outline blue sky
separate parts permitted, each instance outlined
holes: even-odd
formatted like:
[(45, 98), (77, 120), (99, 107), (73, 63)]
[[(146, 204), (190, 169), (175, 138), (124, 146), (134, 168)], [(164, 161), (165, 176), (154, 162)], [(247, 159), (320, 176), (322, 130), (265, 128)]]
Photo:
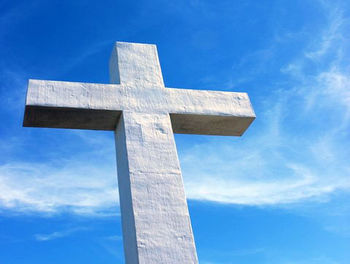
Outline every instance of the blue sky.
[(118, 202), (115, 156), (113, 133), (97, 131), (23, 128), (22, 123), (27, 82), (29, 78), (53, 80), (108, 83), (108, 61), (114, 40), (157, 44), (166, 87), (248, 92), (258, 117), (242, 138), (230, 137), (175, 135), (200, 263), (207, 264), (249, 263), (268, 264), (348, 264), (350, 257), (350, 4), (346, 1), (306, 0), (216, 1), (182, 0), (124, 1), (110, 0), (88, 1), (0, 0), (0, 6), (0, 144), (0, 262), (8, 264), (51, 263), (124, 263)]

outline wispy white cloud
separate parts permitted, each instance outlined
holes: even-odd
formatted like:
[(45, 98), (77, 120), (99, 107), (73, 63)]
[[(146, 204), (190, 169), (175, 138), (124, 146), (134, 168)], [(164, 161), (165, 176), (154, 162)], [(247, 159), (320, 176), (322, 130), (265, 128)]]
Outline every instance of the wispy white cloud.
[(35, 234), (34, 237), (37, 241), (48, 241), (65, 237), (69, 236), (74, 233), (82, 231), (87, 230), (86, 228), (72, 228), (67, 230), (52, 232), (54, 233), (42, 234)]
[(64, 212), (71, 212), (83, 215), (113, 215), (117, 214), (118, 195), (116, 183), (116, 172), (96, 166), (72, 161), (67, 163), (62, 167), (57, 167), (53, 165), (34, 163), (19, 163), (7, 164), (0, 166), (0, 204), (1, 208), (18, 212), (29, 213), (34, 211), (49, 214)]
[(345, 20), (342, 10), (339, 8), (330, 7), (325, 1), (323, 6), (329, 10), (328, 18), (329, 22), (328, 26), (324, 29), (319, 38), (315, 38), (310, 45), (310, 50), (306, 50), (305, 53), (306, 58), (309, 58), (315, 60), (319, 60), (329, 52), (331, 51), (335, 51), (335, 48), (338, 48), (336, 54), (341, 55), (341, 42), (346, 40), (343, 34), (343, 27), (346, 21)]

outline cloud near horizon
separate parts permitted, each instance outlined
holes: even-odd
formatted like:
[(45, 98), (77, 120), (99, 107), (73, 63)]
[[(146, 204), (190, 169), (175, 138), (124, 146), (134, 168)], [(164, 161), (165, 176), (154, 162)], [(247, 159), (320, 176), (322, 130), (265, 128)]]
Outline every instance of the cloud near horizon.
[(59, 168), (45, 164), (21, 163), (7, 164), (0, 167), (0, 207), (7, 210), (25, 213), (36, 212), (40, 212), (48, 215), (60, 212), (69, 212), (81, 215), (100, 215), (102, 216), (118, 214), (117, 206), (118, 202), (118, 196), (115, 173), (102, 168), (79, 163), (72, 161), (69, 165)]

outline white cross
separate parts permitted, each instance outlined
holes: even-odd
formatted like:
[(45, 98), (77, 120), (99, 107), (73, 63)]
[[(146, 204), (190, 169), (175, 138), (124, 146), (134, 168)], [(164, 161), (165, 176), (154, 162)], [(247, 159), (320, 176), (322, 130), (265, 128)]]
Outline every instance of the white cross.
[(198, 263), (195, 245), (173, 133), (241, 136), (255, 118), (247, 93), (241, 93), (167, 88), (164, 85), (157, 53), (156, 45), (117, 42), (113, 49), (110, 60), (110, 74), (111, 84), (102, 84), (33, 80), (29, 81), (23, 126), (103, 130), (115, 130), (119, 192), (125, 256), (127, 264), (141, 263), (146, 264), (177, 264)]

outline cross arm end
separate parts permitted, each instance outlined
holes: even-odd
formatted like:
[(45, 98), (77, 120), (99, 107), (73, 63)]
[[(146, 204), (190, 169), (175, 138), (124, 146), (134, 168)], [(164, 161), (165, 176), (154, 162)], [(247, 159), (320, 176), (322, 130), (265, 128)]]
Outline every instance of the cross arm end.
[(117, 95), (116, 91), (117, 85), (92, 84), (86, 83), (37, 80), (30, 79), (28, 85), (23, 123), (23, 127), (39, 127), (62, 128), (90, 129), (97, 130), (114, 130), (121, 113), (121, 109), (116, 105), (112, 105)]
[(170, 113), (173, 129), (175, 133), (190, 134), (220, 135), (231, 136), (241, 136), (255, 119), (256, 116), (247, 93), (242, 93), (215, 91), (192, 90), (186, 89), (169, 89), (168, 91), (172, 109)]

